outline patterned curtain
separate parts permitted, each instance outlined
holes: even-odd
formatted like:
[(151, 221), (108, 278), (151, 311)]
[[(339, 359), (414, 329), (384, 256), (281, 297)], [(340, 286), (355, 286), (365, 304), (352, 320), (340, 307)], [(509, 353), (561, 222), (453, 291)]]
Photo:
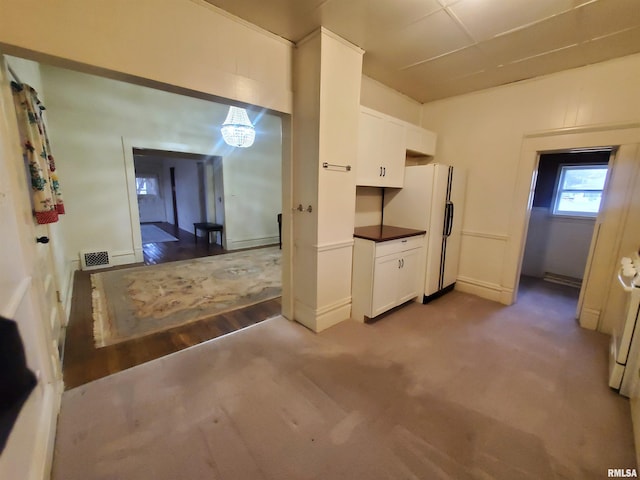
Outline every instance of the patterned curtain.
[(65, 213), (64, 205), (54, 162), (43, 119), (42, 112), (45, 108), (40, 102), (36, 91), (28, 85), (11, 82), (24, 158), (28, 165), (31, 179), (32, 199), (34, 214), (38, 224), (45, 224), (58, 222), (58, 215)]

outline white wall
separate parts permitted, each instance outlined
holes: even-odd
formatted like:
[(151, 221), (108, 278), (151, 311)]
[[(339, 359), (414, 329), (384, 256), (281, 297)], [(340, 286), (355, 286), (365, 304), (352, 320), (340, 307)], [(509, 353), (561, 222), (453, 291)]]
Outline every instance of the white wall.
[[(84, 71), (100, 71), (121, 79), (127, 78), (153, 85), (157, 83), (244, 102), (287, 113), (291, 113), (291, 43), (230, 15), (202, 0), (115, 0), (79, 6), (77, 0), (58, 0), (54, 2), (39, 2), (36, 9), (32, 3), (19, 0), (0, 0), (0, 49), (7, 53), (64, 66), (72, 65)], [(26, 18), (30, 27), (24, 28)]]
[(134, 163), (136, 176), (143, 176), (147, 175), (156, 178), (158, 182), (158, 195), (138, 195), (137, 200), (139, 211), (139, 219), (141, 223), (150, 222), (167, 222), (167, 215), (165, 209), (165, 201), (166, 193), (163, 187), (166, 180), (163, 169), (163, 163), (146, 157), (134, 156)]
[[(67, 215), (64, 231), (66, 241), (65, 254), (67, 261), (77, 260), (80, 250), (109, 249), (116, 264), (134, 262), (139, 243), (137, 206), (126, 181), (134, 182), (127, 175), (123, 149), (123, 137), (126, 144), (135, 147), (223, 156), (228, 162), (224, 178), (230, 180), (224, 191), (234, 196), (234, 201), (227, 204), (227, 235), (239, 241), (250, 242), (272, 236), (277, 237), (277, 226), (270, 226), (266, 218), (279, 212), (281, 200), (281, 119), (270, 114), (258, 115), (255, 121), (258, 134), (254, 146), (248, 149), (235, 149), (225, 145), (218, 130), (229, 108), (224, 105), (49, 66), (42, 66), (43, 80), (48, 93), (50, 133), (65, 186)], [(256, 195), (274, 195), (257, 201)], [(128, 199), (135, 203), (133, 213)], [(252, 189), (243, 196), (245, 186)]]
[(413, 124), (420, 125), (422, 112), (422, 104), (411, 98), (367, 76), (362, 74), (360, 100), (361, 105), (386, 114), (403, 120)]
[[(301, 210), (293, 212), (294, 241), (296, 246), (293, 265), (295, 282), (295, 319), (314, 331), (319, 331), (349, 318), (351, 307), (351, 272), (356, 189), (355, 184), (355, 171), (338, 168), (322, 168), (323, 162), (342, 165), (353, 164), (357, 155), (357, 136), (361, 77), (363, 51), (323, 28), (314, 32), (298, 44), (294, 58), (295, 102), (293, 140), (294, 204), (302, 206)], [(283, 213), (283, 231), (286, 235), (291, 211)]]
[(540, 78), (434, 102), (424, 105), (422, 126), (439, 133), (437, 161), (465, 168), (468, 173), (468, 178), (459, 279), (458, 286), (496, 300), (503, 300), (514, 291), (509, 279), (515, 276), (517, 267), (510, 257), (519, 247), (511, 229), (526, 217), (526, 206), (512, 214), (512, 206), (517, 198), (527, 197), (530, 185), (517, 184), (523, 173), (518, 171), (524, 136), (542, 131), (568, 129), (575, 127), (640, 121), (640, 92), (637, 81), (640, 76), (640, 55), (634, 55), (582, 68), (570, 70)]
[(522, 267), (522, 274), (537, 277), (543, 277), (546, 272), (569, 277), (582, 280), (587, 260), (595, 222), (593, 218), (565, 217), (552, 216), (547, 207), (532, 207)]
[[(193, 232), (193, 223), (206, 221), (204, 200), (202, 163), (195, 160), (166, 158), (162, 160), (163, 174), (163, 178), (170, 178), (170, 168), (175, 168), (176, 197), (178, 216), (178, 227), (188, 232)], [(165, 187), (169, 187), (162, 193), (166, 201), (165, 205), (167, 210), (171, 211), (170, 217), (173, 218), (173, 207), (171, 193), (170, 181), (165, 183)], [(198, 232), (200, 236), (204, 235), (203, 232)]]

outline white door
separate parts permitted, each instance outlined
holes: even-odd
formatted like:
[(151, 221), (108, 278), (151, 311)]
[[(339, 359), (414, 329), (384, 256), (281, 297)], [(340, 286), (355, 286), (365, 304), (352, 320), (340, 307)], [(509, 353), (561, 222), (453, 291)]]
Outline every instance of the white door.
[(25, 404), (10, 436), (5, 450), (0, 457), (0, 478), (46, 479), (50, 470), (55, 432), (55, 421), (58, 411), (62, 388), (56, 329), (60, 328), (61, 318), (55, 292), (55, 273), (51, 269), (52, 263), (50, 246), (43, 244), (41, 249), (36, 242), (36, 237), (50, 234), (47, 228), (36, 228), (32, 218), (28, 184), (22, 157), (13, 102), (4, 57), (0, 54), (0, 194), (0, 269), (2, 273), (0, 293), (0, 309), (3, 316), (16, 321), (24, 343), (28, 366), (38, 375), (38, 384)]
[(399, 271), (398, 290), (398, 298), (397, 303), (403, 303), (415, 297), (420, 293), (420, 301), (422, 298), (422, 292), (418, 290), (419, 280), (418, 275), (421, 265), (421, 248), (403, 251), (400, 256), (401, 262)]
[(398, 274), (401, 264), (399, 255), (394, 254), (376, 258), (374, 269), (373, 289), (371, 313), (371, 318), (396, 306), (398, 282)]
[(381, 151), (382, 140), (386, 134), (385, 129), (385, 123), (383, 118), (374, 112), (365, 111), (361, 111), (359, 117), (358, 156), (356, 170), (356, 185), (377, 186), (382, 185), (383, 162), (386, 160), (384, 151)]

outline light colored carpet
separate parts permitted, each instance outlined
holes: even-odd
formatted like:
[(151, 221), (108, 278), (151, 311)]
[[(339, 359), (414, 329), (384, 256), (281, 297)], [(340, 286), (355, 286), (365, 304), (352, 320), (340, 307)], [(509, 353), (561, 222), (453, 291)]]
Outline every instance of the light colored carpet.
[(91, 274), (92, 294), (92, 311), (94, 319), (94, 338), (96, 347), (102, 347), (248, 306), (281, 296), (281, 251), (276, 247), (269, 247), (156, 265), (114, 270)]
[(152, 243), (158, 243), (167, 242), (178, 241), (178, 238), (166, 232), (157, 226), (150, 224), (141, 224), (141, 230), (142, 242), (143, 244)]
[(580, 329), (573, 318), (576, 294), (566, 287), (541, 282), (529, 287), (516, 305), (506, 307), (455, 291), (427, 305), (411, 304), (370, 325), (347, 321), (317, 335), (281, 317), (65, 392), (59, 422), (52, 480), (274, 479), (365, 480), (388, 479), (606, 479), (607, 469), (636, 467), (628, 401), (607, 388), (607, 335)]

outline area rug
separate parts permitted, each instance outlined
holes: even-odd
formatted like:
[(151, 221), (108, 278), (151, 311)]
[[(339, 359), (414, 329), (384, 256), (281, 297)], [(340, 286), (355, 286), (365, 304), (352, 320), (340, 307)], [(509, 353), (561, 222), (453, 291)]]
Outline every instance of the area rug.
[(140, 337), (205, 318), (255, 304), (281, 295), (281, 251), (276, 246), (151, 266), (135, 267), (91, 274), (95, 347), (101, 347)]
[(166, 232), (157, 226), (150, 224), (142, 224), (141, 227), (142, 244), (152, 243), (156, 243), (178, 241), (178, 238)]

